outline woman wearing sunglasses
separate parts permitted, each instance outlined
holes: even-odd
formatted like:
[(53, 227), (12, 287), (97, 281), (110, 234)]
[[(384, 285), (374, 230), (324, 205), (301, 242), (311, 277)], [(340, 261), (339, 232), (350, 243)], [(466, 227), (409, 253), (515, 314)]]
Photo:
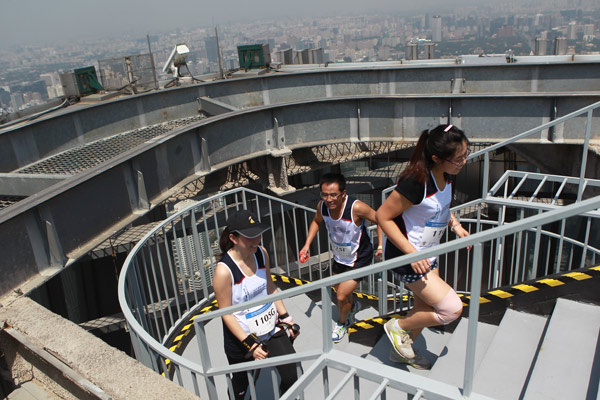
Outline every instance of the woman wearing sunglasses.
[[(384, 256), (386, 260), (428, 248), (437, 245), (448, 227), (459, 237), (466, 237), (468, 233), (450, 211), (453, 189), (454, 176), (462, 169), (470, 152), (468, 140), (463, 131), (452, 125), (440, 125), (433, 129), (422, 131), (407, 168), (401, 173), (396, 188), (379, 208), (376, 214), (378, 223), (387, 236), (384, 248)], [(462, 311), (462, 303), (455, 291), (439, 275), (437, 257), (431, 257), (395, 268), (392, 272), (412, 291), (414, 298), (414, 306), (403, 319), (392, 318), (383, 327), (393, 345), (390, 354), (391, 360), (405, 363), (419, 369), (429, 369), (432, 365), (423, 355), (416, 353), (412, 347), (413, 340), (419, 335), (423, 328), (450, 323), (459, 317)]]

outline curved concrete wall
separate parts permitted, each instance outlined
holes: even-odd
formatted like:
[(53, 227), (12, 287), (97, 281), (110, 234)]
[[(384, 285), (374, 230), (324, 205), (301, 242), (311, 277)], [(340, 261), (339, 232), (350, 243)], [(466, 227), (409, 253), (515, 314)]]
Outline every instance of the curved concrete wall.
[(396, 65), (389, 67), (370, 67), (366, 63), (364, 69), (326, 70), (289, 74), (283, 73), (208, 83), (153, 92), (111, 101), (88, 107), (71, 107), (51, 117), (47, 117), (23, 126), (15, 126), (0, 131), (0, 172), (9, 172), (33, 162), (75, 146), (126, 131), (171, 120), (197, 115), (199, 110), (198, 98), (206, 96), (240, 109), (320, 98), (347, 96), (398, 95), (446, 95), (451, 93), (481, 95), (500, 95), (509, 93), (554, 95), (561, 94), (597, 95), (600, 91), (600, 70), (598, 62), (564, 63), (546, 64), (513, 64), (480, 66), (458, 65)]

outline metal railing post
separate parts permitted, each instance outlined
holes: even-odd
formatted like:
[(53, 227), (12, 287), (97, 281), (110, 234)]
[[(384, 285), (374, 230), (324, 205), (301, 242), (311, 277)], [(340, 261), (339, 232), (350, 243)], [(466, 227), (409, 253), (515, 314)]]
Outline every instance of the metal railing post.
[(593, 110), (589, 110), (587, 113), (586, 132), (582, 153), (582, 159), (580, 171), (577, 199), (578, 202), (582, 200), (582, 196), (584, 188), (584, 184), (585, 174), (587, 162), (587, 155), (588, 151), (591, 132), (592, 116)]
[(473, 384), (474, 369), (478, 322), (479, 308), (481, 290), (482, 268), (483, 260), (482, 243), (477, 243), (473, 245), (474, 256), (473, 254), (473, 265), (471, 285), (471, 293), (469, 307), (469, 316), (465, 364), (463, 389), (465, 397), (469, 398), (472, 392)]

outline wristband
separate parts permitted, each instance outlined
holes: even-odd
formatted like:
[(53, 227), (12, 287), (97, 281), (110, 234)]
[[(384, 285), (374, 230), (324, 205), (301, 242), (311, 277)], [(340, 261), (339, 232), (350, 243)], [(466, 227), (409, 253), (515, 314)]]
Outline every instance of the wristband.
[(450, 230), (453, 232), (455, 232), (455, 228), (459, 226), (463, 226), (459, 223), (457, 223), (453, 225), (450, 228)]
[(377, 248), (377, 250), (382, 250), (383, 249), (382, 245), (379, 245)]
[(280, 321), (288, 317), (289, 317), (289, 313), (285, 312), (285, 313), (279, 315), (278, 320), (280, 320)]
[(241, 343), (243, 344), (247, 351), (248, 352), (250, 352), (253, 346), (260, 343), (256, 335), (252, 334), (249, 334)]

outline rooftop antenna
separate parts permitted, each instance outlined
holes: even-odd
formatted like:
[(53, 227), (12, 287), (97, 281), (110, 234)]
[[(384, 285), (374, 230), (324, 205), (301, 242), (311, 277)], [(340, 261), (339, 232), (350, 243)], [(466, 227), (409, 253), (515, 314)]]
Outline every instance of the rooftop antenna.
[(218, 55), (219, 71), (219, 75), (221, 79), (225, 79), (224, 67), (222, 54), (221, 49), (219, 43), (219, 39), (218, 35), (217, 26), (215, 26), (215, 34), (217, 50)]
[(148, 48), (150, 56), (151, 66), (152, 68), (154, 81), (155, 85), (155, 89), (158, 89), (158, 82), (156, 74), (156, 70), (155, 66), (154, 57), (152, 53), (149, 35), (147, 34), (146, 36), (147, 40)]

